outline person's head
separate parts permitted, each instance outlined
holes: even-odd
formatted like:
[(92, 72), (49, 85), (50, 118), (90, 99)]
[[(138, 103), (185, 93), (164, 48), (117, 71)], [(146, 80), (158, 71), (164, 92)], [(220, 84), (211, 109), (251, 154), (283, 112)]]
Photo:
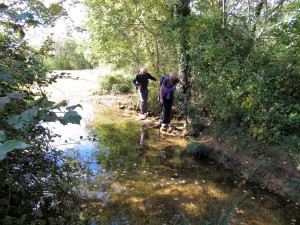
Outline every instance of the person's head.
[(145, 75), (146, 74), (148, 69), (147, 68), (145, 65), (144, 68), (143, 66), (140, 70), (140, 74), (142, 75)]
[(170, 75), (170, 80), (174, 81), (177, 77), (177, 74), (175, 72), (171, 72)]

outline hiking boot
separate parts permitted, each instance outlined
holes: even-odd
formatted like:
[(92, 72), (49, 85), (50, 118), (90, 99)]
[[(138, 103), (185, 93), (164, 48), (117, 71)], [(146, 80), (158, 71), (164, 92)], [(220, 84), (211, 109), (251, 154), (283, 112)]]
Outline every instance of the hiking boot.
[(145, 120), (146, 119), (146, 115), (144, 114), (139, 114), (139, 119), (141, 120)]
[(163, 131), (167, 131), (168, 127), (169, 127), (168, 124), (162, 124), (161, 129)]

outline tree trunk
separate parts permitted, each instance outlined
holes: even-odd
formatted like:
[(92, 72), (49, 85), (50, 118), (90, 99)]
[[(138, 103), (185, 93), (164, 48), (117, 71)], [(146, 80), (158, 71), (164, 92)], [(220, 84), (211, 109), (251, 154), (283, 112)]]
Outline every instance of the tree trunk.
[(187, 118), (189, 113), (189, 108), (191, 96), (191, 62), (189, 40), (189, 30), (187, 22), (187, 20), (190, 15), (191, 10), (190, 7), (190, 1), (192, 0), (179, 0), (177, 5), (176, 6), (176, 14), (178, 21), (177, 20), (178, 25), (179, 39), (179, 54), (180, 58), (179, 61), (180, 73), (183, 77), (183, 79), (186, 84), (185, 88), (184, 89), (184, 104), (185, 118), (187, 124), (188, 122)]
[(223, 20), (223, 27), (227, 26), (226, 25), (227, 18), (226, 11), (226, 0), (222, 0), (222, 6)]
[(189, 16), (191, 11), (190, 6), (190, 0), (180, 0), (176, 6), (176, 12), (178, 19), (178, 23), (179, 41), (180, 47), (179, 45), (180, 66), (180, 72), (183, 77), (183, 78), (186, 83), (186, 88), (190, 96), (191, 83), (190, 81), (191, 79), (191, 63), (190, 65), (191, 58), (189, 53), (190, 49), (188, 38), (189, 33), (186, 21)]

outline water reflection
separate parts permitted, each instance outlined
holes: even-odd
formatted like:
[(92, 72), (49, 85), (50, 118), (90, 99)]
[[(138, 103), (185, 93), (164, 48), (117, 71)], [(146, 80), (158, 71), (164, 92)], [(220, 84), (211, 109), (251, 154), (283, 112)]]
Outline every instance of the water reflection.
[(141, 125), (140, 134), (140, 138), (138, 142), (137, 141), (136, 149), (140, 151), (140, 154), (142, 154), (147, 151), (148, 146), (147, 141), (148, 139), (149, 141), (149, 132), (146, 126), (145, 125)]
[[(140, 125), (136, 121), (120, 119), (106, 120), (102, 117), (100, 121), (95, 121), (92, 127), (93, 134), (101, 140), (101, 147), (94, 154), (95, 159), (105, 173), (101, 178), (95, 179), (98, 183), (94, 183), (100, 193), (106, 193), (101, 196), (101, 201), (92, 201), (92, 205), (86, 212), (85, 216), (93, 219), (98, 224), (199, 224), (200, 218), (207, 220), (234, 213), (228, 224), (286, 224), (289, 220), (280, 207), (275, 208), (278, 204), (271, 194), (255, 194), (243, 184), (241, 180), (217, 163), (208, 159), (198, 161), (181, 153), (187, 142), (177, 139), (161, 139), (154, 130)], [(245, 192), (249, 196), (242, 205), (238, 205), (239, 200), (243, 199)]]
[[(265, 225), (288, 224), (292, 216), (280, 207), (280, 203), (269, 193), (260, 193), (256, 189), (252, 189), (246, 186), (243, 181), (217, 163), (209, 159), (197, 160), (183, 154), (183, 150), (186, 144), (186, 140), (176, 139), (163, 139), (158, 136), (155, 130), (142, 126), (136, 121), (129, 118), (124, 119), (121, 113), (115, 110), (109, 111), (102, 110), (97, 112), (95, 120), (89, 127), (91, 131), (90, 135), (100, 141), (91, 141), (87, 138), (83, 138), (79, 143), (64, 145), (64, 149), (72, 159), (86, 168), (79, 176), (81, 197), (87, 202), (82, 217), (88, 220), (93, 224), (200, 224), (200, 218), (204, 221), (215, 218), (233, 213), (235, 215), (230, 219), (229, 224), (254, 224)], [(245, 192), (249, 197), (238, 207), (239, 200), (243, 198)]]

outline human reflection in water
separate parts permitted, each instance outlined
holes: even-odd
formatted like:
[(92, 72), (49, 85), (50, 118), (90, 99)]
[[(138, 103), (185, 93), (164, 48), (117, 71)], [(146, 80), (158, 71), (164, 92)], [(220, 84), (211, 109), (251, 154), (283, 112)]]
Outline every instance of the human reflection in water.
[(149, 141), (149, 134), (148, 130), (146, 126), (142, 125), (141, 128), (140, 138), (136, 148), (139, 150), (144, 150), (148, 147), (147, 142), (148, 139)]

